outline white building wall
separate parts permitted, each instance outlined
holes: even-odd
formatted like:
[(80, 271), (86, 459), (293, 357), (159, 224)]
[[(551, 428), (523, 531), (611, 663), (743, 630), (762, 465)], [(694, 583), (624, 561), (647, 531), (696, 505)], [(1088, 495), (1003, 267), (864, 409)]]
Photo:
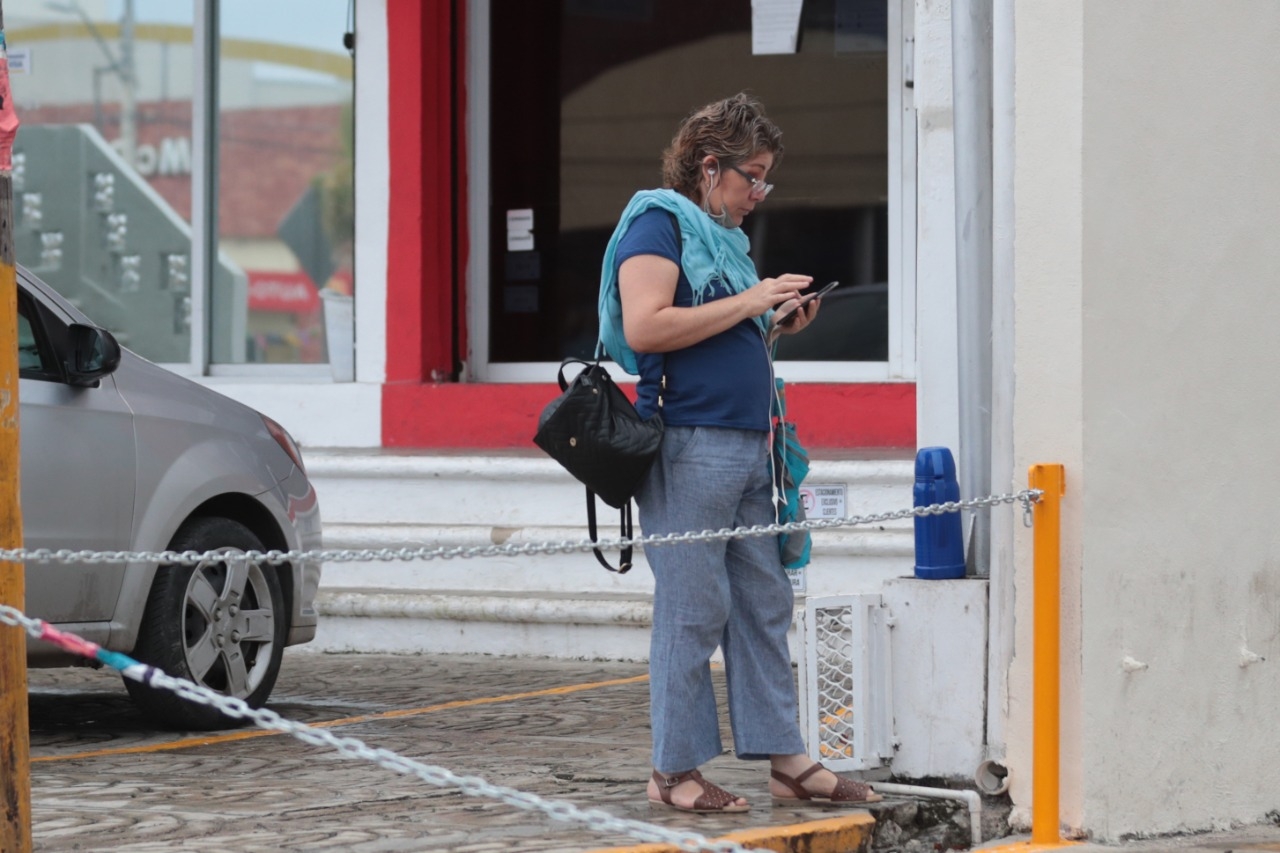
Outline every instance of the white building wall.
[[(1083, 453), (1082, 333), (1081, 188), (1082, 7), (1056, 0), (1033, 0), (1016, 4), (1014, 56), (1015, 90), (1013, 244), (1015, 381), (1013, 412), (1015, 474), (1025, 486), (1028, 467), (1039, 462), (1065, 464), (1067, 493), (1063, 506), (1062, 549), (1062, 820), (1070, 826), (1082, 825), (1082, 765), (1080, 717), (1080, 609), (1081, 508), (1086, 486)], [(1015, 806), (1014, 821), (1029, 825), (1031, 771), (1032, 537), (1015, 535), (1015, 654), (1009, 673), (1006, 762)], [(1088, 786), (1100, 784), (1090, 773)]]
[[(1280, 159), (1274, 155), (1280, 120), (1267, 106), (1280, 83), (1280, 7), (1236, 0), (1206, 6), (1188, 0), (1064, 3), (1039, 0), (1017, 4), (1015, 169), (1016, 393), (1014, 426), (1017, 465), (1060, 461), (1067, 467), (1063, 536), (1063, 654), (1062, 819), (1108, 841), (1130, 834), (1204, 829), (1265, 820), (1280, 788), (1280, 682), (1273, 670), (1280, 655), (1280, 579), (1270, 471), (1277, 463), (1273, 434), (1280, 412), (1273, 324), (1280, 311), (1277, 287)], [(1010, 675), (1009, 752), (1015, 802), (1025, 819), (1031, 796), (1031, 557), (1029, 540), (1020, 540), (1017, 574), (1017, 652)]]
[[(993, 492), (1014, 492), (1026, 486), (1026, 472), (1014, 468), (1013, 408), (1015, 399), (1014, 318), (1015, 309), (1014, 244), (1015, 85), (1014, 74), (1015, 12), (1016, 0), (993, 0), (992, 170), (993, 174), (992, 331), (991, 481)], [(988, 637), (986, 757), (1003, 762), (1006, 748), (1005, 726), (1008, 710), (1008, 669), (1014, 653), (1014, 595), (1015, 543), (1026, 534), (1020, 512), (993, 512), (990, 516), (989, 628)]]
[[(1275, 323), (1280, 314), (1280, 244), (1277, 240), (1280, 118), (1270, 106), (1280, 92), (1280, 6), (1234, 0), (1206, 5), (1188, 0), (1116, 3), (1091, 0), (1083, 13), (1083, 392), (1084, 464), (1090, 486), (1083, 506), (1084, 708), (1083, 757), (1090, 776), (1084, 798), (1086, 824), (1101, 836), (1225, 826), (1232, 821), (1263, 821), (1280, 793), (1280, 579), (1272, 472), (1280, 458), (1275, 438), (1280, 409)], [(1148, 666), (1130, 673), (1120, 665), (1126, 655)]]
[(919, 446), (946, 446), (958, 454), (959, 432), (956, 308), (954, 153), (950, 0), (915, 0), (915, 101), (918, 130), (916, 311), (917, 335), (917, 442)]
[(892, 698), (896, 747), (890, 766), (894, 775), (908, 780), (947, 777), (962, 780), (972, 779), (982, 759), (986, 659), (982, 653), (987, 631), (988, 582), (977, 578), (940, 581), (901, 577), (885, 581), (880, 594), (893, 619), (891, 646)]
[(382, 383), (386, 374), (386, 321), (390, 167), (389, 162), (389, 110), (388, 85), (390, 71), (388, 53), (386, 0), (360, 0), (356, 5), (356, 25), (360, 47), (356, 52), (355, 99), (356, 158), (354, 175), (356, 212), (355, 274), (360, 286), (356, 288), (356, 380), (361, 383)]

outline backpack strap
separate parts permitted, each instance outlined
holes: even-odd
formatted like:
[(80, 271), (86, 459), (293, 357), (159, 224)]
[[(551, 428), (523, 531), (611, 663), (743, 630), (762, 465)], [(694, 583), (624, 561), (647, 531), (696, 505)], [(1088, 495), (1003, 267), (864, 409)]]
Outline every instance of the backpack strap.
[[(629, 545), (621, 549), (619, 566), (616, 568), (611, 565), (598, 548), (593, 548), (593, 553), (600, 564), (609, 571), (621, 574), (627, 573), (632, 567), (633, 547)], [(586, 492), (586, 497), (589, 533), (590, 539), (593, 543), (598, 542), (595, 494), (588, 488)], [(631, 501), (627, 501), (620, 511), (620, 524), (621, 536), (627, 539), (631, 538), (633, 530), (632, 522)]]

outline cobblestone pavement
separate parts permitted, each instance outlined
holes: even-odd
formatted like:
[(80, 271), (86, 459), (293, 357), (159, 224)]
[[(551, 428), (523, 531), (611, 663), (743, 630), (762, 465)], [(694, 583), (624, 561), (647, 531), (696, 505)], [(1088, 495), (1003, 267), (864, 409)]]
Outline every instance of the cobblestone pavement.
[[(201, 734), (155, 731), (134, 711), (118, 675), (103, 669), (30, 670), (33, 837), (36, 851), (205, 851), (209, 853), (256, 853), (270, 851), (457, 851), (583, 851), (636, 844), (635, 838), (601, 832), (427, 784), (286, 736), (253, 728)], [(649, 807), (644, 795), (649, 747), (645, 666), (635, 664), (460, 656), (325, 655), (290, 649), (270, 707), (288, 719), (333, 726), (332, 731), (453, 771), (574, 805), (714, 837), (730, 832), (821, 820), (841, 812), (771, 807), (765, 765), (722, 756), (705, 767), (708, 776), (756, 804), (747, 816), (693, 816)], [(1280, 826), (1267, 825), (1227, 833), (1061, 848), (1072, 853), (1211, 853), (1280, 850)], [(927, 804), (888, 800), (870, 807), (878, 819), (876, 850), (948, 850), (921, 834), (898, 843), (885, 834)], [(958, 810), (918, 821), (926, 834), (949, 822), (954, 833), (966, 820)], [(1003, 852), (1036, 849), (1013, 837), (989, 843)]]
[[(30, 671), (33, 835), (37, 851), (273, 851), (578, 851), (637, 843), (634, 838), (607, 834), (429, 784), (281, 735), (252, 728), (202, 735), (155, 731), (135, 712), (114, 672), (77, 669)], [(269, 707), (289, 719), (318, 723), (347, 720), (333, 731), (452, 771), (580, 806), (714, 837), (730, 831), (830, 818), (830, 810), (772, 808), (767, 793), (767, 765), (720, 757), (704, 768), (710, 777), (756, 804), (747, 816), (691, 816), (649, 807), (643, 791), (648, 772), (647, 684), (644, 665), (460, 656), (325, 655), (290, 649)]]

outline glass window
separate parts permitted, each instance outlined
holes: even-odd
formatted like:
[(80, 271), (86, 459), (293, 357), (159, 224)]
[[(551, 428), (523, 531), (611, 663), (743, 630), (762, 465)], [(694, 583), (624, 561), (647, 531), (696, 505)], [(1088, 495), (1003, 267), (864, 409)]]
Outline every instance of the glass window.
[[(22, 125), (14, 149), (15, 245), (18, 259), (141, 356), (203, 372), (203, 358), (222, 364), (352, 362), (353, 222), (352, 56), (343, 39), (353, 26), (353, 0), (223, 0), (219, 4), (175, 0), (6, 0), (5, 13), (13, 91)], [(218, 113), (216, 209), (218, 216), (213, 277), (207, 288), (192, 268), (192, 201), (195, 182), (192, 131), (195, 87), (215, 94)], [(219, 75), (195, 66), (193, 36), (195, 9), (217, 9)], [(193, 306), (204, 306), (209, 328), (192, 328)]]
[(214, 280), (213, 361), (236, 363), (324, 363), (339, 349), (349, 362), (353, 338), (353, 61), (342, 40), (350, 26), (351, 0), (224, 0), (219, 4), (218, 255), (236, 274)]
[(156, 362), (190, 362), (191, 345), (190, 230), (192, 60), (191, 4), (98, 0), (6, 0), (5, 23), (10, 53), (11, 85), (21, 125), (14, 149), (14, 239), (17, 259), (138, 353)]
[[(795, 271), (813, 275), (818, 284), (838, 279), (843, 285), (824, 300), (822, 318), (802, 335), (783, 338), (778, 358), (811, 361), (886, 361), (888, 357), (888, 10), (886, 0), (808, 0), (802, 5), (797, 52), (771, 55), (753, 53), (753, 0), (627, 0), (565, 0), (558, 16), (524, 0), (491, 0), (490, 31), (488, 362), (550, 362), (591, 355), (597, 335), (596, 306), (601, 257), (619, 214), (635, 190), (661, 186), (660, 157), (681, 117), (694, 108), (745, 89), (756, 94), (783, 131), (787, 156), (769, 178), (777, 187), (744, 225), (761, 276)], [(532, 228), (510, 229), (512, 211), (518, 223), (532, 211)]]

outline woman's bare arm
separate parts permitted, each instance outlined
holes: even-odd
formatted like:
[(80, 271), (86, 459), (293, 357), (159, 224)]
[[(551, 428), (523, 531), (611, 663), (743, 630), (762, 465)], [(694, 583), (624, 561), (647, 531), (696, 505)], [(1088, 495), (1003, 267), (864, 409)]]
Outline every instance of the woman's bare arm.
[(636, 255), (624, 261), (619, 270), (619, 287), (622, 305), (624, 334), (628, 343), (635, 352), (660, 353), (685, 348), (727, 330), (743, 320), (762, 315), (774, 306), (793, 298), (813, 280), (810, 276), (791, 274), (765, 279), (748, 289), (732, 296), (689, 307), (673, 306), (679, 273), (678, 265), (666, 258), (655, 255)]

